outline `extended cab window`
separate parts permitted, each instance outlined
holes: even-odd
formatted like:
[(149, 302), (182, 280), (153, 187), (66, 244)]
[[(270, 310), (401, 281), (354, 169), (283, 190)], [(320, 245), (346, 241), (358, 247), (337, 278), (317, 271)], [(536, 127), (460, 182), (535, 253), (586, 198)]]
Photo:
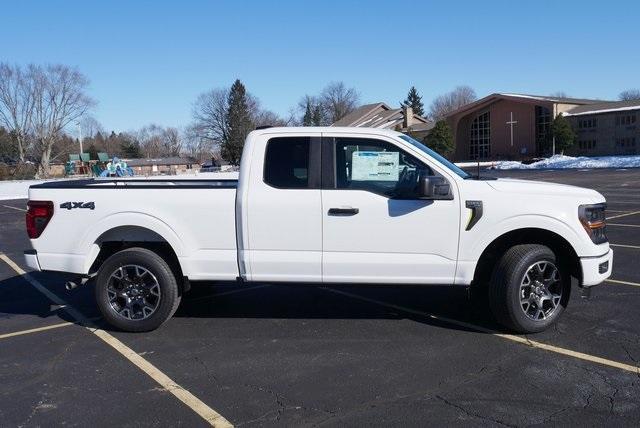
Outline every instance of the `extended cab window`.
[(410, 199), (417, 197), (420, 177), (432, 175), (431, 169), (416, 158), (390, 143), (381, 140), (357, 138), (336, 138), (335, 152), (336, 166), (336, 189), (365, 190), (391, 198)]
[(286, 189), (292, 189), (309, 188), (309, 156), (310, 138), (306, 137), (280, 137), (271, 139), (267, 142), (264, 167), (264, 182), (274, 187)]

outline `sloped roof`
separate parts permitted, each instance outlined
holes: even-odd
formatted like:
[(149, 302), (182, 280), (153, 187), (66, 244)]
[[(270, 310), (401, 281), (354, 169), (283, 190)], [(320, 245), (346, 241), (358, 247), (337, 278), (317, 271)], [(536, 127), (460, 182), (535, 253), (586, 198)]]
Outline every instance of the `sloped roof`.
[[(340, 120), (335, 122), (332, 126), (368, 127), (373, 128), (380, 128), (393, 129), (398, 125), (402, 126), (404, 117), (403, 108), (393, 109), (385, 103), (380, 102), (361, 106)], [(414, 123), (411, 127), (419, 126), (423, 124), (427, 125), (431, 122), (420, 116), (414, 114), (413, 119)]]
[(523, 98), (534, 99), (552, 102), (558, 103), (575, 104), (594, 104), (606, 102), (605, 100), (576, 98), (566, 97), (547, 96), (541, 95), (522, 94), (514, 93), (499, 93), (499, 95), (510, 97), (516, 97)]
[(473, 102), (467, 104), (447, 114), (447, 118), (475, 108), (479, 106), (500, 100), (520, 100), (526, 102), (542, 101), (547, 102), (567, 104), (575, 104), (576, 106), (600, 104), (610, 102), (601, 100), (560, 97), (538, 95), (507, 93), (493, 93)]
[(633, 110), (640, 109), (640, 100), (632, 100), (630, 101), (603, 102), (596, 104), (578, 106), (568, 111), (564, 116), (573, 116), (590, 114), (605, 113), (609, 112)]

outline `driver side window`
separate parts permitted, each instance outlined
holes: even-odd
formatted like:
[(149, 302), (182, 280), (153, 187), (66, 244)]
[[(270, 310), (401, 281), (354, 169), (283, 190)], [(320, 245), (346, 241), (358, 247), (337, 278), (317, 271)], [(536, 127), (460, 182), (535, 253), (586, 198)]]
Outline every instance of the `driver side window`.
[(336, 189), (366, 190), (389, 198), (402, 199), (415, 199), (418, 194), (418, 185), (421, 177), (432, 175), (431, 169), (413, 156), (405, 152), (395, 145), (381, 140), (360, 138), (336, 138), (335, 150), (336, 172)]

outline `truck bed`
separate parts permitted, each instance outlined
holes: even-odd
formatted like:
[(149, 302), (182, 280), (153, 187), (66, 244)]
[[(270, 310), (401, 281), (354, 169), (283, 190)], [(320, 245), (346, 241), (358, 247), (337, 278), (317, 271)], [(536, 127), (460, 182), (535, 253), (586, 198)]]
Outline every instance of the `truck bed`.
[(31, 241), (38, 255), (41, 269), (87, 274), (103, 242), (124, 242), (156, 241), (168, 243), (175, 252), (185, 276), (193, 280), (233, 280), (238, 276), (235, 223), (235, 202), (238, 179), (229, 179), (153, 177), (149, 178), (85, 179), (48, 182), (31, 186), (29, 190), (30, 201), (51, 201), (53, 205), (53, 216), (41, 236)]

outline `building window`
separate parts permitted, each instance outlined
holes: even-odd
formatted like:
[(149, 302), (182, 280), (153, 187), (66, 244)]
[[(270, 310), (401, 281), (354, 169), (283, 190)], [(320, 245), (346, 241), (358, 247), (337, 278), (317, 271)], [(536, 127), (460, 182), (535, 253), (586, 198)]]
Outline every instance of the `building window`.
[(596, 140), (578, 140), (578, 145), (581, 150), (592, 150), (596, 148)]
[(581, 129), (587, 129), (596, 128), (597, 126), (597, 118), (587, 118), (585, 119), (579, 119), (578, 122), (578, 128)]
[(536, 136), (536, 140), (538, 148), (538, 152), (541, 153), (543, 152), (550, 134), (551, 130), (552, 119), (552, 115), (550, 109), (543, 106), (535, 106), (535, 116)]
[(635, 137), (624, 137), (620, 138), (616, 138), (615, 143), (616, 141), (616, 154), (625, 155), (631, 155), (636, 154), (636, 141)]
[(490, 112), (486, 112), (477, 116), (473, 121), (471, 125), (470, 146), (470, 159), (482, 159), (490, 157)]
[(627, 126), (632, 125), (636, 123), (636, 115), (632, 113), (633, 114), (628, 114), (620, 115), (616, 116), (616, 126)]

